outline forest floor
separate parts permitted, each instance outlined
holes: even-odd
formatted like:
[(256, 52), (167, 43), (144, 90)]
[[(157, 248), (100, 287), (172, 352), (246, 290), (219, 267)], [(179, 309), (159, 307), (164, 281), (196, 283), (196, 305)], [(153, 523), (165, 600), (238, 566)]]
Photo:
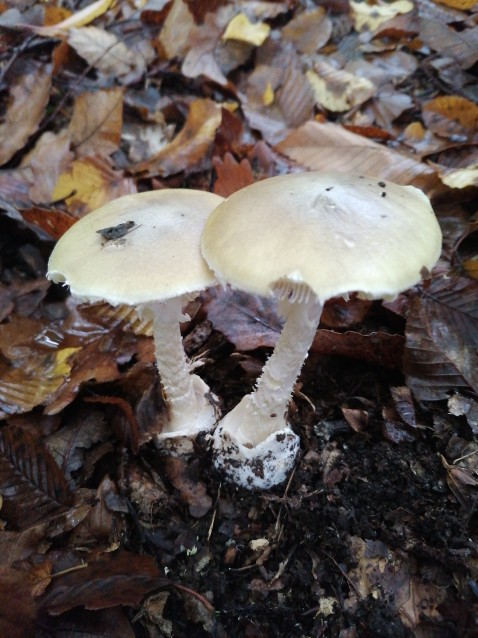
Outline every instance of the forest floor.
[[(478, 222), (477, 213), (478, 159), (478, 21), (477, 4), (467, 0), (273, 2), (202, 0), (34, 3), (0, 2), (0, 112), (0, 189), (0, 637), (5, 638), (135, 637), (470, 638), (478, 635)], [(54, 243), (78, 219), (120, 195), (161, 188), (199, 188), (226, 196), (262, 178), (305, 170), (351, 172), (419, 187), (430, 197), (443, 231), (443, 255), (428, 279), (391, 302), (335, 299), (328, 302), (289, 408), (289, 419), (302, 444), (288, 482), (268, 491), (248, 491), (228, 483), (213, 466), (208, 439), (201, 437), (188, 461), (161, 453), (150, 440), (164, 414), (150, 330), (129, 307), (81, 303), (44, 277)], [(277, 339), (282, 325), (272, 301), (216, 287), (206, 291), (187, 308), (192, 320), (183, 326), (185, 349), (227, 413), (252, 388)]]

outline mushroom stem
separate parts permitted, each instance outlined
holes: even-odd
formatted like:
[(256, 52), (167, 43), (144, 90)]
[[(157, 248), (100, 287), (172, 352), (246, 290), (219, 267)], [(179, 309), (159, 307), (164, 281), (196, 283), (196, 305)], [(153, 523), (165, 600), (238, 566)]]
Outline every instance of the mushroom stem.
[(313, 294), (308, 301), (287, 302), (283, 303), (282, 313), (287, 315), (286, 322), (273, 352), (265, 365), (255, 391), (245, 396), (235, 408), (223, 418), (216, 434), (216, 441), (226, 432), (239, 443), (247, 447), (255, 447), (272, 434), (285, 428), (290, 428), (285, 417), (294, 385), (306, 358), (320, 320), (322, 306)]
[(183, 305), (189, 300), (180, 297), (163, 302), (146, 303), (140, 306), (139, 311), (144, 318), (153, 319), (153, 324), (156, 364), (169, 412), (169, 421), (157, 438), (158, 441), (168, 438), (182, 436), (193, 436), (202, 430), (209, 430), (213, 428), (216, 420), (215, 410), (208, 400), (210, 390), (206, 383), (197, 375), (192, 373), (193, 368), (184, 350), (180, 328), (180, 322), (189, 318), (181, 312)]

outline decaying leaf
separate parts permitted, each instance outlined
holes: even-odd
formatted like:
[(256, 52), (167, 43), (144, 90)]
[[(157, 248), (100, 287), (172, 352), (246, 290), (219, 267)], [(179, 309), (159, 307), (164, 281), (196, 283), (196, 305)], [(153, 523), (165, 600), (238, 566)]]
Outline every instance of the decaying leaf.
[(88, 24), (98, 17), (105, 13), (112, 3), (112, 0), (98, 0), (92, 3), (58, 23), (42, 27), (29, 27), (38, 34), (47, 37), (52, 37), (64, 35), (72, 28), (78, 28)]
[(221, 122), (221, 106), (209, 99), (196, 99), (191, 103), (187, 119), (184, 126), (172, 142), (167, 145), (154, 157), (134, 167), (135, 171), (152, 175), (157, 174), (165, 176), (180, 172), (196, 165), (204, 158), (208, 151), (217, 129)]
[(29, 582), (26, 574), (10, 567), (2, 567), (0, 569), (0, 635), (10, 638), (28, 638), (33, 635), (34, 627), (34, 620), (36, 616), (36, 612), (35, 603), (31, 591), (31, 583)]
[(478, 59), (478, 26), (462, 31), (458, 31), (438, 20), (432, 19), (422, 19), (420, 22), (420, 38), (434, 50), (439, 52), (441, 55), (452, 58), (458, 62), (466, 69), (472, 66)]
[(248, 18), (244, 13), (237, 13), (228, 24), (222, 38), (224, 40), (228, 40), (230, 39), (242, 41), (257, 46), (261, 46), (267, 38), (270, 32), (270, 28), (267, 24), (259, 22), (251, 23)]
[(470, 142), (478, 140), (478, 105), (471, 101), (463, 97), (457, 96), (440, 96), (424, 104), (422, 111), (423, 116), (426, 126), (439, 136), (448, 138), (453, 141)]
[(381, 0), (376, 0), (372, 3), (362, 2), (358, 2), (351, 0), (350, 5), (354, 19), (355, 27), (358, 32), (366, 29), (370, 31), (375, 31), (383, 23), (400, 14), (405, 14), (411, 12), (414, 8), (413, 3), (409, 0), (395, 0), (391, 2), (384, 2)]
[(68, 128), (77, 156), (92, 155), (110, 155), (118, 149), (121, 138), (123, 120), (122, 116), (123, 108), (123, 91), (120, 87), (112, 89), (81, 93), (75, 100), (72, 118)]
[(122, 172), (113, 170), (107, 161), (97, 156), (92, 157), (88, 156), (74, 161), (67, 172), (60, 175), (52, 194), (52, 199), (57, 200), (65, 199), (70, 213), (79, 216), (97, 208), (113, 199), (137, 191), (133, 179), (124, 177)]
[(323, 61), (319, 61), (314, 66), (314, 70), (307, 71), (306, 75), (312, 87), (317, 104), (326, 109), (335, 112), (339, 112), (348, 110), (363, 103), (375, 94), (377, 89), (371, 81), (363, 77), (358, 77), (346, 71), (338, 69)]
[(145, 595), (152, 590), (167, 586), (169, 582), (157, 566), (154, 558), (150, 556), (144, 556), (125, 551), (104, 554), (97, 559), (78, 566), (79, 568), (57, 576), (39, 602), (41, 609), (53, 615), (60, 614), (74, 607), (81, 606), (91, 610), (108, 608), (119, 605), (138, 606)]
[(44, 444), (40, 436), (19, 428), (5, 427), (0, 430), (0, 482), (3, 499), (2, 516), (17, 528), (23, 529), (65, 511), (73, 500), (64, 476)]
[(436, 183), (436, 176), (433, 169), (414, 159), (349, 131), (334, 123), (308, 122), (299, 128), (293, 131), (281, 142), (276, 146), (277, 150), (311, 170), (332, 170), (369, 175), (389, 180), (401, 184), (412, 184), (426, 188)]
[(332, 23), (324, 8), (322, 6), (300, 13), (287, 24), (281, 31), (282, 37), (293, 42), (299, 52), (306, 54), (311, 54), (317, 51), (327, 43), (332, 34)]
[(238, 163), (231, 153), (227, 153), (222, 161), (218, 159), (214, 161), (214, 167), (217, 175), (217, 179), (214, 185), (214, 192), (224, 197), (228, 196), (240, 189), (253, 183), (254, 179), (249, 161), (245, 158)]
[(0, 138), (2, 142), (0, 146), (0, 165), (5, 164), (20, 149), (24, 146), (30, 136), (37, 131), (49, 100), (52, 80), (52, 66), (48, 65), (31, 63), (22, 74), (15, 78), (10, 90), (10, 102), (3, 122), (0, 126)]
[(69, 30), (68, 43), (77, 53), (102, 74), (119, 78), (125, 82), (138, 78), (144, 73), (146, 66), (146, 60), (136, 51), (129, 48), (114, 34), (98, 27), (84, 27), (80, 29), (74, 28)]
[(478, 283), (472, 279), (460, 278), (441, 278), (435, 280), (424, 292), (422, 296), (417, 296), (412, 300), (407, 321), (405, 358), (404, 363), (407, 383), (418, 400), (445, 400), (453, 389), (470, 386), (475, 392), (478, 388)]
[(168, 59), (184, 56), (189, 48), (190, 34), (195, 25), (193, 16), (187, 4), (184, 0), (173, 0), (171, 7), (165, 20), (158, 39)]

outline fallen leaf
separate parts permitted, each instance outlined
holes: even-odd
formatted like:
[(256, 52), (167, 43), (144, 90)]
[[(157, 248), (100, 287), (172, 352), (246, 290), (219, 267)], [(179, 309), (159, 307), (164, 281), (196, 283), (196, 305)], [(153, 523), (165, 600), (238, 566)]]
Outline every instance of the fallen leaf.
[[(455, 188), (460, 189), (472, 186), (478, 186), (478, 166), (476, 163), (472, 166), (467, 168), (456, 168), (458, 169), (437, 166), (437, 171), (440, 178), (445, 185), (451, 188)], [(469, 264), (472, 271), (473, 264)], [(466, 264), (464, 269), (467, 269)]]
[(478, 283), (471, 279), (442, 277), (435, 280), (421, 295), (417, 295), (411, 300), (406, 329), (406, 345), (404, 361), (404, 368), (408, 385), (418, 400), (439, 400), (446, 399), (452, 390), (461, 387), (471, 387), (475, 392), (478, 388)]
[(283, 39), (291, 41), (299, 52), (305, 54), (311, 54), (316, 52), (326, 44), (332, 35), (332, 22), (328, 16), (324, 8), (320, 6), (313, 9), (304, 11), (299, 13), (283, 27), (281, 34)]
[(45, 133), (40, 137), (32, 150), (24, 156), (18, 170), (29, 185), (29, 194), (31, 202), (42, 204), (51, 201), (53, 191), (56, 183), (61, 173), (66, 171), (73, 158), (70, 148), (71, 141), (67, 129), (55, 134), (49, 131)]
[(23, 73), (13, 80), (10, 90), (10, 102), (7, 107), (3, 122), (0, 126), (0, 138), (3, 142), (0, 146), (0, 165), (5, 164), (19, 150), (23, 148), (29, 137), (37, 131), (50, 98), (50, 94), (52, 79), (52, 66), (30, 62)]
[(251, 23), (248, 18), (244, 13), (237, 13), (228, 24), (222, 38), (224, 40), (232, 39), (246, 42), (255, 46), (261, 46), (265, 41), (269, 35), (270, 31), (269, 25), (261, 22)]
[(35, 603), (31, 591), (31, 586), (27, 578), (26, 574), (10, 567), (0, 566), (0, 635), (10, 638), (30, 638), (34, 632), (34, 622), (36, 615)]
[(206, 156), (214, 138), (217, 129), (221, 122), (221, 106), (210, 99), (195, 99), (191, 103), (188, 115), (184, 126), (177, 136), (156, 155), (147, 161), (134, 166), (134, 172), (144, 172), (150, 175), (161, 175), (166, 176), (192, 168), (199, 163)]
[(443, 56), (452, 58), (457, 61), (466, 69), (472, 66), (478, 59), (478, 26), (461, 31), (457, 31), (451, 27), (437, 20), (429, 19), (422, 19), (420, 22), (420, 37), (432, 50), (437, 51)]
[(112, 0), (97, 0), (77, 12), (72, 14), (62, 21), (56, 24), (42, 27), (30, 26), (30, 29), (39, 35), (50, 37), (60, 36), (66, 34), (70, 29), (84, 26), (104, 14), (112, 3)]
[(170, 456), (165, 456), (162, 460), (164, 471), (168, 479), (179, 492), (181, 498), (188, 506), (190, 515), (195, 518), (201, 518), (209, 512), (212, 506), (212, 498), (207, 494), (205, 484), (196, 477), (191, 470), (191, 466), (186, 463), (186, 461), (178, 457)]
[(190, 46), (190, 35), (195, 26), (194, 18), (187, 4), (184, 0), (173, 0), (170, 8), (159, 35), (158, 40), (162, 47), (167, 59), (180, 58), (184, 57)]
[(437, 135), (448, 138), (456, 142), (469, 142), (478, 140), (478, 105), (471, 101), (463, 97), (457, 96), (440, 96), (424, 104), (422, 108), (422, 113), (425, 124), (430, 129)]
[(317, 104), (326, 109), (335, 112), (346, 111), (353, 107), (358, 106), (367, 100), (375, 94), (377, 90), (374, 84), (365, 78), (356, 76), (346, 71), (336, 69), (331, 65), (323, 61), (319, 61), (314, 66), (314, 71), (310, 70), (305, 73), (311, 85)]
[(250, 163), (247, 158), (243, 158), (240, 162), (236, 161), (231, 153), (226, 153), (224, 160), (213, 160), (213, 164), (217, 177), (214, 186), (214, 192), (226, 198), (233, 193), (253, 183), (254, 179)]
[(68, 128), (75, 151), (78, 156), (91, 155), (110, 155), (118, 150), (121, 139), (121, 134), (123, 122), (123, 91), (120, 87), (111, 89), (82, 93), (75, 99), (72, 118)]
[(80, 29), (76, 28), (70, 29), (68, 35), (68, 44), (90, 65), (106, 76), (112, 76), (126, 82), (130, 82), (141, 77), (146, 68), (146, 60), (135, 51), (127, 46), (114, 34), (98, 27), (84, 27)]
[(437, 180), (435, 171), (422, 163), (397, 151), (355, 134), (334, 123), (308, 122), (299, 128), (291, 132), (283, 141), (276, 145), (277, 150), (311, 170), (333, 170), (373, 176), (402, 184), (412, 184), (426, 189), (435, 185)]
[(71, 570), (63, 575), (57, 574), (43, 597), (38, 600), (39, 608), (53, 615), (61, 614), (68, 610), (78, 606), (83, 606), (87, 609), (95, 610), (124, 605), (135, 607), (139, 605), (146, 594), (153, 590), (169, 585), (170, 581), (165, 577), (157, 566), (155, 559), (151, 556), (141, 555), (121, 550), (116, 552), (103, 554), (99, 559), (80, 565), (79, 569)]
[(411, 12), (414, 8), (413, 2), (409, 0), (394, 0), (391, 2), (384, 2), (377, 0), (370, 4), (366, 2), (359, 2), (354, 0), (350, 0), (350, 6), (355, 25), (355, 29), (359, 32), (363, 30), (375, 31), (383, 23), (400, 14), (405, 14)]
[(207, 13), (204, 24), (197, 26), (192, 30), (189, 39), (188, 50), (181, 67), (181, 71), (186, 77), (193, 78), (199, 77), (203, 75), (215, 82), (221, 85), (227, 85), (227, 79), (218, 61), (216, 52), (220, 39), (223, 30), (223, 26), (217, 15)]
[(84, 157), (73, 162), (68, 171), (60, 175), (52, 194), (52, 200), (65, 200), (68, 207), (69, 212), (78, 217), (83, 215), (120, 196), (137, 192), (133, 179), (124, 177), (122, 171), (114, 171), (107, 160), (99, 157)]
[(19, 428), (5, 427), (0, 430), (0, 481), (3, 498), (2, 517), (19, 530), (26, 528), (65, 511), (73, 500), (64, 476), (44, 444), (40, 435)]
[(211, 300), (207, 305), (208, 317), (215, 329), (220, 331), (236, 346), (237, 350), (244, 351), (252, 350), (261, 347), (274, 347), (280, 334), (283, 324), (278, 317), (276, 304), (273, 300), (253, 295), (249, 295), (240, 291), (227, 289), (211, 291)]
[(436, 2), (461, 11), (468, 11), (474, 8), (477, 4), (476, 0), (435, 0)]
[(48, 209), (35, 206), (29, 208), (19, 209), (21, 216), (26, 224), (31, 226), (35, 229), (47, 234), (53, 239), (58, 240), (77, 220), (69, 214), (59, 209)]

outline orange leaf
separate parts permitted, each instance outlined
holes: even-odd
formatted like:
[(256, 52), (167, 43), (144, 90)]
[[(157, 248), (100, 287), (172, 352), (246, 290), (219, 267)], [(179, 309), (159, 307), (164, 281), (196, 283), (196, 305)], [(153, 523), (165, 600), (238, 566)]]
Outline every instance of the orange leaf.
[(426, 103), (422, 110), (423, 116), (425, 123), (433, 132), (442, 137), (450, 138), (459, 141), (474, 141), (478, 140), (478, 106), (472, 101), (460, 96), (440, 96)]

